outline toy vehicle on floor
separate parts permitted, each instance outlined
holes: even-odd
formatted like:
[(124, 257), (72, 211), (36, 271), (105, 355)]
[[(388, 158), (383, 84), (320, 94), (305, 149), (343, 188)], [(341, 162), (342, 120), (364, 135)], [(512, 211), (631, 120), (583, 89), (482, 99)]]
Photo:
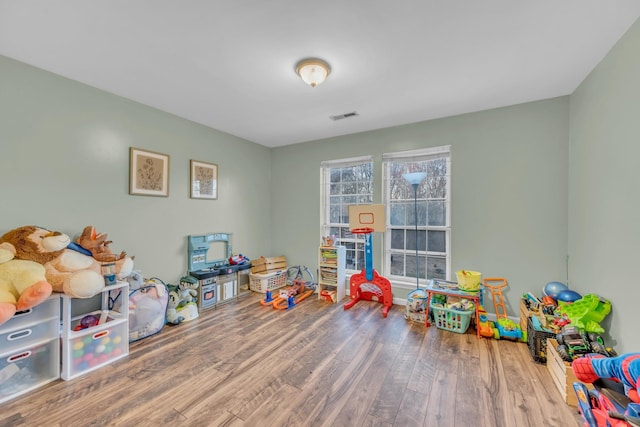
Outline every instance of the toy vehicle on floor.
[[(494, 339), (503, 339), (518, 340), (523, 342), (527, 342), (527, 333), (521, 329), (519, 325), (512, 320), (508, 318), (503, 295), (501, 290), (509, 285), (505, 278), (485, 278), (482, 282), (485, 288), (490, 291), (494, 305), (496, 316), (496, 322), (489, 321), (488, 324), (493, 329)], [(488, 335), (489, 328), (483, 327), (487, 332)]]
[(497, 332), (497, 336), (494, 335), (495, 338), (500, 339), (500, 338), (505, 339), (515, 340), (525, 342), (527, 341), (526, 331), (523, 331), (518, 324), (516, 324), (513, 320), (506, 318), (498, 318), (494, 325)]
[(559, 355), (567, 362), (571, 362), (577, 357), (591, 353), (598, 353), (607, 356), (611, 355), (606, 349), (603, 340), (599, 335), (592, 333), (587, 334), (581, 331), (575, 326), (567, 325), (562, 328), (560, 333), (556, 337), (558, 344), (557, 350)]
[(573, 383), (573, 387), (578, 399), (578, 407), (584, 426), (589, 427), (625, 427), (640, 426), (640, 405), (632, 402), (624, 393), (624, 387), (622, 383), (607, 379), (600, 378), (593, 383), (594, 389), (588, 389), (585, 384), (578, 382)]

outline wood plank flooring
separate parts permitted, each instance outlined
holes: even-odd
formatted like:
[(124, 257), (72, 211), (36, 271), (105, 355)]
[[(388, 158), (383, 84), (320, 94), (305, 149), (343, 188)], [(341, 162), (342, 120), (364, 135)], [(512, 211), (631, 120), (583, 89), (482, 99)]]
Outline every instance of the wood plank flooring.
[(291, 310), (281, 311), (259, 305), (260, 293), (203, 312), (197, 320), (166, 328), (161, 333), (132, 344), (129, 357), (70, 381), (59, 380), (30, 393), (0, 405), (0, 426), (323, 426), (483, 426), (492, 427), (553, 426), (576, 426), (580, 424), (576, 410), (564, 404), (544, 366), (532, 363), (526, 344), (477, 338), (474, 333), (458, 334), (405, 321), (402, 306), (394, 306), (386, 319), (381, 316), (382, 304), (362, 301), (346, 312), (341, 305), (307, 299)]

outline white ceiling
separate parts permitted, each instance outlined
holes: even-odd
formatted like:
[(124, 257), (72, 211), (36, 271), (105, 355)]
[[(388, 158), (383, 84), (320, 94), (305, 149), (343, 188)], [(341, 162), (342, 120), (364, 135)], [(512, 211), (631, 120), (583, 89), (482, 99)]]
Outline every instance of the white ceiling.
[[(0, 54), (231, 134), (270, 147), (280, 146), (570, 94), (640, 15), (640, 0), (627, 0), (181, 0), (0, 0)], [(329, 62), (333, 70), (327, 81), (314, 89), (304, 84), (294, 72), (295, 62), (307, 57), (319, 57)], [(360, 115), (340, 121), (329, 120), (330, 116), (355, 111)]]

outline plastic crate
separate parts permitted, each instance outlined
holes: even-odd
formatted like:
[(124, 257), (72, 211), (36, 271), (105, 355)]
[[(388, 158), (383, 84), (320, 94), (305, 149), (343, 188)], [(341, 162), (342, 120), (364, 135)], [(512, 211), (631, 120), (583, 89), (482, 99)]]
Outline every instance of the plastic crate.
[(538, 330), (533, 326), (531, 316), (527, 320), (527, 342), (530, 353), (534, 362), (541, 364), (546, 364), (547, 358), (546, 359), (547, 349), (547, 338), (555, 338), (555, 333)]
[(467, 331), (473, 314), (475, 313), (475, 310), (463, 311), (435, 306), (431, 306), (435, 325), (440, 329), (463, 334)]
[[(128, 341), (129, 336), (128, 323), (122, 319), (116, 320), (108, 316), (107, 323), (76, 332), (71, 332), (69, 340), (63, 340), (63, 360), (62, 379), (68, 380), (102, 367), (128, 355)], [(93, 314), (100, 314), (99, 310)]]
[(264, 274), (250, 273), (250, 289), (253, 291), (263, 293), (280, 288), (286, 285), (286, 275), (284, 270)]
[(0, 352), (0, 370), (3, 374), (4, 379), (0, 383), (0, 403), (31, 391), (60, 378), (60, 346), (58, 337), (23, 347), (5, 352), (4, 347)]

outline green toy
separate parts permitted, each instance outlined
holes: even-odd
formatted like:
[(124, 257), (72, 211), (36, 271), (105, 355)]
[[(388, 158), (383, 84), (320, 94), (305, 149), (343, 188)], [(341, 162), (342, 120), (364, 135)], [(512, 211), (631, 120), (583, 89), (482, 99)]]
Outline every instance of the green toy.
[(558, 307), (557, 311), (566, 316), (570, 321), (571, 325), (578, 327), (582, 331), (600, 334), (604, 333), (604, 329), (600, 326), (600, 322), (611, 312), (611, 305), (610, 301), (602, 298), (595, 294), (587, 294), (580, 299), (570, 303), (558, 301)]

